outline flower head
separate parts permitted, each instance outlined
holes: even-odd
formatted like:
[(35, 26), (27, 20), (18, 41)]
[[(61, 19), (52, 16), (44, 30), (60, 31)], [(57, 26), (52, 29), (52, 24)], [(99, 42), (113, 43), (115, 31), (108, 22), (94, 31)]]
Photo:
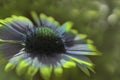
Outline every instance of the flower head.
[(18, 75), (22, 75), (24, 74), (31, 79), (37, 74), (39, 73), (40, 76), (45, 80), (50, 80), (51, 74), (53, 74), (58, 77), (62, 76), (62, 75), (64, 72), (63, 67), (64, 69), (69, 68), (73, 68), (78, 67), (84, 72), (89, 75), (89, 70), (93, 71), (93, 63), (85, 56), (88, 55), (97, 55), (98, 52), (94, 46), (92, 45), (93, 43), (91, 40), (86, 38), (87, 36), (83, 34), (79, 34), (76, 30), (72, 29), (72, 27), (73, 23), (68, 21), (62, 25), (61, 25), (51, 17), (47, 17), (46, 15), (42, 14), (41, 13), (39, 17), (34, 13), (32, 13), (34, 22), (37, 25), (34, 25), (32, 21), (25, 17), (21, 16), (13, 16), (4, 20), (0, 20), (0, 50), (3, 54), (8, 55), (12, 55), (12, 56), (7, 64), (5, 68), (6, 71), (12, 70), (12, 69), (16, 68), (16, 72)]

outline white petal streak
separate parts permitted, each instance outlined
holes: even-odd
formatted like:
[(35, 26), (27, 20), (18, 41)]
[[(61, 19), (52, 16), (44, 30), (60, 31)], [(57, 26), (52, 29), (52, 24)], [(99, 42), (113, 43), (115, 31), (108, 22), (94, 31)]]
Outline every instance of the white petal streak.
[(32, 67), (39, 68), (40, 68), (41, 65), (37, 57), (35, 57), (32, 62)]
[(89, 46), (91, 45), (88, 44), (77, 44), (73, 46), (68, 48), (70, 50), (90, 50)]
[(17, 56), (21, 58), (21, 59), (25, 59), (29, 57), (29, 54), (24, 51), (20, 51), (19, 53), (14, 56)]
[(90, 52), (78, 51), (67, 51), (67, 54), (71, 54), (78, 55), (96, 55), (96, 52)]
[(57, 29), (57, 33), (58, 31), (59, 35), (63, 35), (61, 34), (65, 33), (65, 27), (67, 26), (63, 25)]
[(68, 47), (67, 49), (67, 53), (70, 54), (83, 55), (98, 55), (96, 53), (97, 51), (95, 47), (93, 45), (89, 44), (80, 44), (78, 45), (78, 44), (71, 47)]
[(28, 58), (24, 60), (28, 65), (31, 65), (32, 61), (32, 60), (29, 56)]

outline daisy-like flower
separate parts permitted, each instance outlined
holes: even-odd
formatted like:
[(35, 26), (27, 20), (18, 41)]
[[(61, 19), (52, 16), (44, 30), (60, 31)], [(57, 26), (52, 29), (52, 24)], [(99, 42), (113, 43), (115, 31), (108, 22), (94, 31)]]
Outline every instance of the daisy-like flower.
[(16, 73), (20, 76), (24, 74), (26, 76), (31, 80), (37, 74), (39, 74), (43, 79), (44, 80), (50, 80), (51, 76), (53, 75), (57, 77), (61, 77), (64, 72), (64, 69), (78, 67), (89, 76), (89, 70), (94, 71), (93, 68), (93, 64), (90, 60), (90, 59), (85, 56), (90, 55), (97, 55), (98, 52), (94, 46), (92, 45), (93, 43), (91, 40), (86, 38), (87, 36), (83, 34), (79, 34), (76, 30), (72, 29), (72, 27), (73, 23), (68, 21), (62, 25), (61, 25), (51, 17), (47, 17), (46, 15), (42, 14), (38, 17), (34, 12), (32, 13), (33, 17), (33, 22), (27, 18), (22, 16), (13, 16), (4, 20), (0, 20), (0, 52), (8, 56), (12, 56), (9, 60), (5, 67), (5, 71), (9, 71), (13, 69), (15, 69)]

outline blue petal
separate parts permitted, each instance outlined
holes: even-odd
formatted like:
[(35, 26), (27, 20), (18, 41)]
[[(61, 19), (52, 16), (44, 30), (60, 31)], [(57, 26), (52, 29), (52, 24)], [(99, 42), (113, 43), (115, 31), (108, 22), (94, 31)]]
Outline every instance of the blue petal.
[(42, 24), (46, 27), (48, 27), (54, 30), (57, 30), (55, 29), (59, 26), (59, 22), (55, 21), (55, 19), (54, 18), (50, 16), (48, 17), (44, 14), (40, 14), (40, 18), (42, 22)]
[(85, 57), (86, 56), (82, 56), (70, 55), (65, 55), (65, 56), (79, 64), (85, 65), (88, 66), (93, 67), (93, 65), (89, 58)]
[(56, 30), (60, 36), (64, 34), (66, 32), (70, 31), (71, 28), (73, 24), (73, 23), (69, 21), (65, 23), (60, 27)]
[(17, 40), (23, 40), (25, 36), (26, 32), (31, 31), (33, 29), (33, 25), (31, 21), (28, 19), (24, 17), (20, 16), (13, 16), (9, 18), (7, 18), (4, 20), (0, 20), (0, 38), (2, 39)]
[(0, 53), (4, 55), (5, 55), (5, 57), (9, 59), (9, 58), (13, 57), (13, 55), (18, 53), (22, 48), (22, 46), (17, 44), (1, 44), (0, 47)]
[(71, 47), (68, 47), (67, 49), (67, 53), (70, 54), (84, 55), (98, 55), (97, 52), (96, 48), (92, 45), (90, 44), (77, 44)]

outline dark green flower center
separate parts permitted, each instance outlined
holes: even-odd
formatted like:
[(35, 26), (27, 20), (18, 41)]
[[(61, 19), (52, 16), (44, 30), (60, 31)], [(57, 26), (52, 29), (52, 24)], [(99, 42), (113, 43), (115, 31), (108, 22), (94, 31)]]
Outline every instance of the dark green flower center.
[(56, 32), (49, 28), (45, 27), (41, 27), (37, 28), (32, 32), (28, 35), (27, 35), (25, 43), (25, 50), (29, 52), (34, 52), (38, 54), (47, 54), (60, 53), (64, 53), (65, 51), (64, 45), (62, 40), (56, 33)]

